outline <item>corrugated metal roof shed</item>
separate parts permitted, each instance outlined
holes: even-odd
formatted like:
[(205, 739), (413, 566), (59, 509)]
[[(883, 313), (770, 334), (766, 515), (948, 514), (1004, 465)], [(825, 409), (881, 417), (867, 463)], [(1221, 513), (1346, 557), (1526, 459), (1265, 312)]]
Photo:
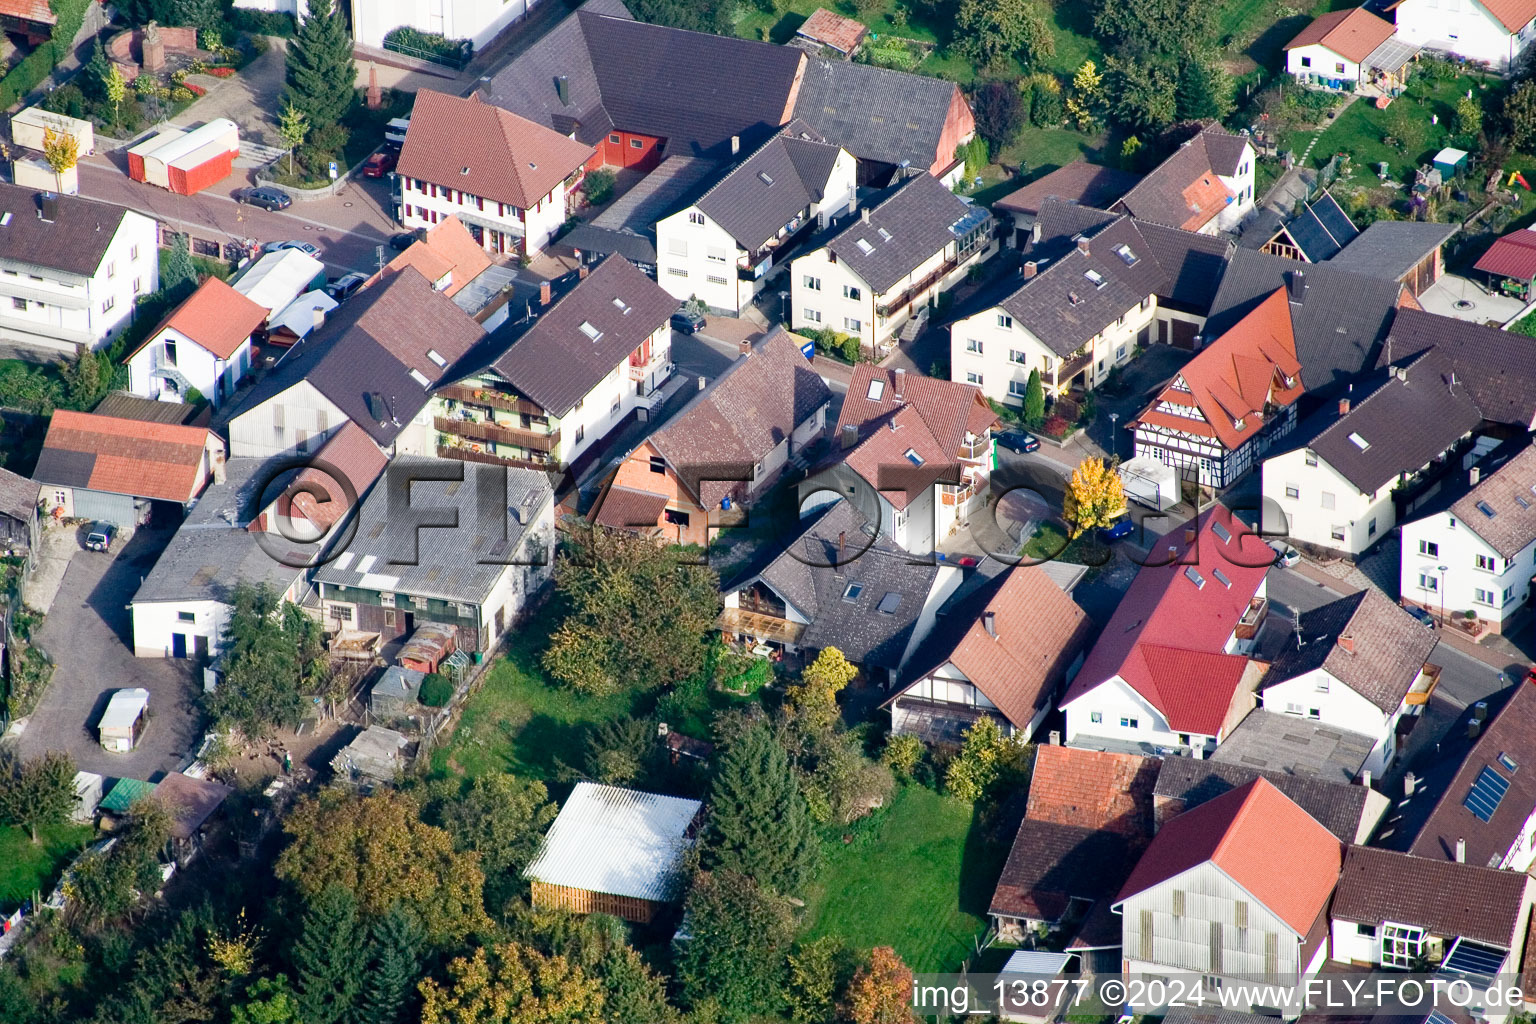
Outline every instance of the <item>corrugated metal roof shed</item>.
[(674, 897), (679, 863), (693, 841), (687, 831), (703, 804), (699, 801), (583, 782), (578, 783), (545, 838), (539, 853), (523, 876), (546, 884), (644, 900), (665, 901)]
[(99, 810), (119, 815), (126, 814), (135, 801), (152, 796), (155, 786), (145, 781), (123, 777), (117, 781), (107, 795), (99, 804)]
[(1013, 953), (1001, 969), (1000, 973), (1053, 977), (1062, 971), (1075, 954), (1030, 950), (1020, 950)]

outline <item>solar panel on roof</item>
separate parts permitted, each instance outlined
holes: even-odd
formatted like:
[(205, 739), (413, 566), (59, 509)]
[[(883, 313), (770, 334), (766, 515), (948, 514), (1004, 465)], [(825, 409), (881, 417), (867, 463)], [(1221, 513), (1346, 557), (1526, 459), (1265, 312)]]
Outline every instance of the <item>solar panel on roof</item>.
[(1341, 245), (1346, 245), (1354, 238), (1359, 235), (1359, 231), (1330, 194), (1326, 193), (1312, 205), (1313, 212), (1334, 240)]
[(1287, 226), (1287, 231), (1309, 261), (1314, 262), (1321, 262), (1338, 253), (1342, 247), (1329, 234), (1312, 209), (1309, 208)]
[(1489, 822), (1498, 807), (1509, 787), (1509, 782), (1489, 767), (1485, 767), (1473, 784), (1464, 802), (1464, 806), (1483, 822)]
[(1424, 1024), (1455, 1024), (1449, 1018), (1437, 1011), (1433, 1011), (1426, 1019)]
[(1458, 939), (1450, 953), (1444, 960), (1441, 966), (1441, 972), (1465, 974), (1481, 977), (1491, 977), (1498, 974), (1507, 957), (1506, 951)]

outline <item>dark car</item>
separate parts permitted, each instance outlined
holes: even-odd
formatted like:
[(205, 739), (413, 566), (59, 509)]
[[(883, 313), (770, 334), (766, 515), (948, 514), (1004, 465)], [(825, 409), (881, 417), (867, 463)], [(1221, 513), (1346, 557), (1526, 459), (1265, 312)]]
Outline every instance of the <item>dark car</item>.
[(112, 543), (115, 537), (116, 529), (112, 524), (98, 521), (93, 523), (86, 537), (85, 546), (88, 550), (104, 552), (110, 552)]
[(1433, 616), (1423, 608), (1416, 606), (1406, 606), (1405, 611), (1429, 629), (1435, 628), (1436, 624)]
[(1036, 451), (1040, 448), (1040, 440), (1024, 431), (1011, 430), (1000, 432), (994, 435), (994, 439), (997, 445), (1021, 453), (1028, 453)]
[(1129, 536), (1135, 532), (1136, 524), (1129, 518), (1122, 518), (1111, 526), (1099, 529), (1098, 533), (1100, 538), (1103, 542), (1110, 543), (1117, 541)]
[(363, 176), (377, 179), (394, 170), (398, 160), (398, 152), (386, 149), (374, 153), (367, 159), (362, 170)]
[(330, 297), (338, 302), (342, 301), (358, 291), (369, 279), (369, 275), (359, 272), (352, 272), (336, 280), (326, 287), (326, 292)]
[(705, 326), (707, 322), (703, 315), (687, 310), (679, 310), (671, 316), (671, 327), (678, 332), (689, 335), (694, 334)]
[(389, 241), (390, 247), (397, 251), (402, 251), (408, 248), (418, 240), (418, 235), (414, 232), (401, 232), (392, 235)]
[(234, 196), (237, 203), (251, 205), (274, 211), (287, 209), (293, 204), (290, 196), (278, 189), (264, 186), (252, 188), (242, 188), (235, 191)]

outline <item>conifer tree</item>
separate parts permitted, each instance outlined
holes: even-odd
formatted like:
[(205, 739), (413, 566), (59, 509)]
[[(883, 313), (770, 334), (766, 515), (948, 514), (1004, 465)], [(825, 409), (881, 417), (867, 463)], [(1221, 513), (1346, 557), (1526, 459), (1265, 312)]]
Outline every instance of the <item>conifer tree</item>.
[(348, 33), (345, 17), (334, 8), (334, 0), (310, 0), (308, 12), (286, 53), (287, 100), (305, 114), (312, 130), (318, 131), (338, 124), (353, 102), (356, 77), (351, 39)]
[(1043, 422), (1045, 415), (1045, 400), (1041, 375), (1036, 367), (1030, 371), (1023, 400), (1022, 416), (1027, 425), (1037, 428)]
[(348, 1021), (359, 993), (363, 963), (363, 949), (355, 899), (350, 890), (338, 883), (331, 883), (308, 903), (302, 920), (300, 934), (292, 949), (291, 957), (303, 1020), (307, 1024), (341, 1024)]
[(754, 879), (763, 888), (790, 895), (808, 879), (814, 856), (812, 825), (806, 804), (785, 750), (763, 724), (752, 727), (730, 746), (722, 758), (710, 792), (711, 814), (703, 851), (705, 867), (733, 871)]
[(176, 232), (171, 248), (167, 254), (160, 281), (160, 291), (167, 296), (179, 302), (192, 292), (197, 285), (197, 272), (189, 251), (186, 236)]
[(421, 973), (421, 953), (424, 943), (423, 929), (415, 914), (397, 903), (375, 922), (370, 932), (370, 959), (364, 976), (353, 1024), (401, 1024)]

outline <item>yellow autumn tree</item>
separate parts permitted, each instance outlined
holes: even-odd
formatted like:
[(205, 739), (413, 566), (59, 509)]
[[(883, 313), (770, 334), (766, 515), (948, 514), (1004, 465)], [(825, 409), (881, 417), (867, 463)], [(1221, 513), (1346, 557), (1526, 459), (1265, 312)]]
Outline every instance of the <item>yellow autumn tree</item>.
[(1063, 517), (1071, 528), (1071, 535), (1074, 539), (1088, 529), (1110, 526), (1127, 512), (1122, 483), (1117, 473), (1118, 460), (1106, 461), (1099, 457), (1090, 457), (1083, 460), (1073, 472), (1064, 495)]
[(56, 176), (56, 189), (62, 192), (62, 174), (76, 167), (78, 160), (78, 142), (74, 135), (66, 132), (58, 132), (51, 128), (45, 128), (43, 147), (44, 158)]
[(836, 646), (823, 649), (812, 663), (803, 670), (800, 683), (789, 687), (785, 695), (786, 704), (792, 715), (810, 730), (816, 732), (830, 730), (838, 717), (836, 694), (857, 676), (857, 670)]
[(546, 956), (516, 942), (476, 949), (471, 956), (455, 958), (447, 967), (448, 982), (443, 984), (429, 978), (419, 985), (423, 1000), (421, 1024), (562, 1024), (579, 1021), (601, 1024), (604, 999), (600, 981), (560, 956)]

